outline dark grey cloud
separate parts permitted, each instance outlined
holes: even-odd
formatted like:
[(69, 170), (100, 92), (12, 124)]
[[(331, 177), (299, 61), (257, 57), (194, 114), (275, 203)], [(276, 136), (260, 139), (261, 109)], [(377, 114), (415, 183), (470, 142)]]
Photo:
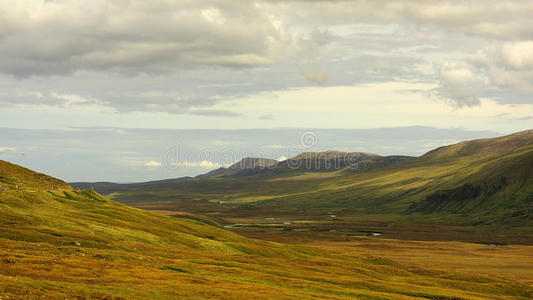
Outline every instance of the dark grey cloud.
[[(411, 49), (407, 54), (417, 57), (416, 52), (426, 61), (435, 65), (435, 76), (417, 74), (411, 70), (407, 73), (414, 77), (437, 80), (440, 86), (436, 91), (438, 96), (455, 107), (480, 105), (479, 97), (500, 94), (510, 91), (510, 97), (498, 97), (497, 101), (507, 104), (521, 103), (516, 94), (533, 95), (533, 87), (530, 79), (533, 74), (533, 18), (533, 3), (529, 1), (514, 0), (491, 1), (477, 0), (465, 2), (452, 0), (438, 1), (411, 1), (389, 0), (382, 1), (364, 0), (342, 0), (338, 1), (312, 0), (278, 1), (272, 0), (267, 2), (280, 11), (285, 11), (290, 18), (292, 24), (304, 24), (317, 27), (360, 28), (366, 34), (355, 34), (350, 47), (355, 52), (361, 53), (373, 49), (379, 56), (392, 58), (399, 49)], [(455, 80), (462, 72), (464, 76), (466, 70), (471, 73), (463, 84)], [(375, 30), (389, 26), (389, 31)], [(367, 46), (361, 52), (362, 45)], [(407, 79), (399, 76), (395, 78)]]
[(236, 117), (230, 108), (215, 107), (231, 99), (247, 97), (263, 92), (284, 90), (312, 86), (340, 86), (392, 81), (429, 82), (438, 87), (432, 91), (454, 107), (480, 105), (480, 97), (489, 96), (504, 104), (531, 103), (533, 67), (531, 54), (533, 50), (533, 4), (529, 1), (493, 1), (475, 0), (468, 3), (452, 0), (441, 1), (359, 0), (325, 1), (216, 0), (196, 1), (85, 0), (33, 1), (9, 0), (0, 3), (0, 102), (4, 107), (13, 105), (94, 106), (120, 113), (145, 112)]
[(78, 1), (62, 0), (53, 2), (39, 1), (7, 1), (0, 3), (0, 54), (3, 58), (0, 62), (0, 72), (21, 77), (34, 75), (67, 74), (80, 70), (112, 71), (126, 74), (149, 73), (168, 73), (178, 69), (202, 66), (249, 67), (268, 65), (273, 62), (285, 39), (283, 32), (267, 14), (250, 1), (220, 1), (214, 0), (198, 2), (185, 0), (177, 1), (136, 1), (116, 0)]
[(276, 117), (273, 116), (275, 115), (269, 114), (265, 115), (261, 115), (259, 118), (263, 120), (272, 120)]
[(362, 23), (401, 23), (410, 24), (421, 29), (431, 27), (432, 30), (441, 29), (502, 40), (530, 39), (533, 33), (533, 21), (530, 17), (533, 13), (533, 2), (522, 0), (506, 0), (496, 1), (474, 0), (468, 2), (453, 0), (436, 1), (398, 0), (385, 0), (381, 1), (367, 0), (341, 0), (337, 1), (321, 0), (295, 0), (289, 1), (270, 0), (264, 1), (285, 12), (295, 19), (295, 22), (306, 22), (310, 24), (324, 23), (331, 24), (351, 24), (356, 20)]

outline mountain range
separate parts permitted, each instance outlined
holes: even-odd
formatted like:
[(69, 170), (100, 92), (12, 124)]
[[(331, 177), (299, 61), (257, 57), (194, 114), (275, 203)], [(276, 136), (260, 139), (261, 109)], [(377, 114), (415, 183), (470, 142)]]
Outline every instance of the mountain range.
[(286, 214), (322, 215), (325, 211), (353, 215), (368, 214), (391, 215), (429, 223), (469, 225), (487, 225), (501, 223), (530, 226), (533, 222), (533, 130), (528, 130), (503, 137), (467, 141), (435, 149), (419, 157), (399, 156), (381, 156), (369, 153), (332, 151), (313, 153), (305, 153), (281, 162), (270, 160), (248, 158), (226, 169), (222, 168), (194, 178), (173, 179), (135, 184), (124, 184), (72, 183), (75, 187), (87, 188), (92, 185), (95, 190), (124, 203), (150, 203), (155, 209), (190, 210), (197, 213), (230, 212), (237, 214), (245, 211), (250, 215), (264, 215), (267, 210), (273, 214), (282, 212)]

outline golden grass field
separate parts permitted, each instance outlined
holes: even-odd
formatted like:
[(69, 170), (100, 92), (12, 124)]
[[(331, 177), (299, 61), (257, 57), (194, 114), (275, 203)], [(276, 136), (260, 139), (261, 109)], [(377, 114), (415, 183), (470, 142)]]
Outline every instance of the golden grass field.
[(492, 246), (453, 242), (425, 242), (383, 239), (371, 237), (354, 237), (347, 241), (317, 239), (311, 242), (293, 235), (290, 239), (292, 244), (305, 243), (305, 247), (255, 242), (242, 238), (238, 244), (224, 243), (233, 246), (231, 251), (221, 245), (220, 249), (184, 249), (178, 245), (152, 245), (117, 243), (116, 248), (106, 249), (73, 245), (62, 246), (51, 243), (25, 242), (0, 239), (0, 291), (3, 299), (38, 298), (98, 298), (153, 299), (186, 298), (256, 299), (287, 298), (309, 299), (313, 298), (330, 299), (529, 299), (533, 291), (533, 275), (529, 267), (533, 261), (533, 246)]
[[(347, 243), (322, 239), (319, 233), (312, 242), (293, 243), (299, 239), (294, 238), (288, 243), (251, 239), (216, 226), (189, 219), (167, 216), (134, 208), (115, 202), (90, 191), (75, 192), (64, 182), (0, 161), (0, 178), (4, 190), (0, 196), (0, 295), (1, 299), (88, 299), (93, 298), (116, 299), (189, 299), (209, 298), (228, 299), (496, 299), (527, 299), (533, 295), (532, 283), (524, 278), (517, 280), (519, 269), (504, 274), (472, 272), (471, 268), (493, 266), (483, 262), (473, 263), (467, 268), (467, 257), (454, 254), (465, 267), (461, 270), (445, 267), (439, 268), (436, 260), (430, 259), (444, 246), (420, 248), (420, 258), (407, 260), (397, 253), (372, 249), (372, 240), (351, 240)], [(508, 266), (520, 259), (526, 264), (530, 258), (527, 246), (518, 246), (516, 252), (505, 251), (509, 258), (500, 260), (503, 266)], [(388, 241), (400, 248), (407, 242)]]
[(326, 232), (320, 234), (294, 231), (290, 232), (275, 230), (270, 231), (246, 228), (241, 228), (232, 230), (248, 237), (259, 238), (294, 245), (302, 245), (339, 254), (358, 257), (364, 255), (389, 259), (407, 265), (437, 272), (446, 272), (450, 273), (493, 276), (508, 279), (528, 285), (533, 287), (533, 246), (527, 245), (503, 245), (470, 243), (451, 241), (429, 241), (390, 239), (379, 236), (352, 236), (348, 237)]
[[(158, 182), (154, 189), (116, 191), (111, 195), (133, 197), (129, 205), (114, 201), (91, 190), (76, 191), (63, 181), (0, 160), (0, 273), (0, 299), (357, 299), (533, 299), (533, 243), (529, 205), (532, 188), (529, 167), (533, 159), (530, 132), (509, 143), (506, 138), (489, 143), (493, 149), (504, 147), (507, 154), (486, 156), (474, 151), (474, 157), (450, 157), (448, 153), (469, 153), (477, 144), (466, 144), (431, 152), (410, 165), (406, 172), (399, 167), (354, 174), (301, 174), (276, 180), (269, 177), (229, 178), (166, 182), (164, 190)], [(445, 197), (466, 180), (470, 180), (484, 189), (483, 197), (437, 203), (443, 207), (431, 206), (431, 196), (440, 193)], [(408, 212), (414, 200), (422, 211)], [(229, 206), (219, 205), (220, 199), (233, 201)], [(499, 186), (504, 175), (506, 184)]]

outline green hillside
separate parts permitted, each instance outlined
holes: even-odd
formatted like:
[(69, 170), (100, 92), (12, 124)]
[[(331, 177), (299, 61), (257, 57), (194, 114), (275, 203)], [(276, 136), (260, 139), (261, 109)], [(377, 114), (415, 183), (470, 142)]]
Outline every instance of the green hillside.
[[(397, 213), (417, 215), (428, 222), (449, 221), (471, 224), (502, 222), (514, 222), (530, 226), (533, 220), (530, 210), (533, 206), (533, 131), (526, 131), (506, 137), (465, 142), (455, 145), (439, 148), (419, 158), (397, 166), (353, 174), (345, 172), (334, 178), (327, 178), (311, 192), (285, 196), (255, 204), (264, 208), (286, 209), (289, 205), (294, 209), (308, 210), (321, 209), (344, 211), (356, 210), (360, 212), (377, 213)], [(437, 217), (427, 217), (430, 213), (440, 215)]]
[(137, 209), (112, 201), (92, 191), (74, 191), (64, 182), (0, 160), (1, 191), (0, 196), (0, 295), (2, 299), (39, 298), (63, 299), (68, 298), (114, 298), (137, 299), (202, 298), (261, 298), (400, 299), (430, 298), (435, 299), (485, 299), (529, 298), (533, 294), (533, 290), (526, 285), (506, 278), (433, 271), (384, 259), (353, 253), (346, 255), (313, 248), (305, 248), (249, 239), (222, 229), (192, 220), (169, 217)]
[[(273, 214), (323, 215), (330, 211), (347, 215), (394, 215), (391, 220), (401, 219), (407, 222), (422, 222), (430, 224), (488, 225), (500, 223), (531, 228), (533, 221), (532, 211), (533, 207), (533, 131), (529, 130), (503, 137), (469, 141), (436, 149), (418, 158), (404, 159), (395, 156), (385, 157), (371, 155), (343, 169), (326, 172), (313, 172), (298, 170), (291, 172), (275, 172), (278, 166), (268, 172), (255, 172), (230, 176), (158, 181), (139, 184), (96, 186), (97, 190), (119, 201), (129, 203), (148, 202), (153, 203), (153, 208), (203, 213), (224, 212), (230, 216), (259, 216)], [(327, 152), (335, 158), (339, 152)], [(311, 157), (310, 152), (299, 157)]]

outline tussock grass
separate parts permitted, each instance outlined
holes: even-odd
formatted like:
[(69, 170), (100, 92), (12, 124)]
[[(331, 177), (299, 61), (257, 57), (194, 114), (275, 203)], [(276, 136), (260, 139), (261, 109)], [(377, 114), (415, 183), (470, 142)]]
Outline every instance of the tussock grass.
[(97, 298), (164, 299), (174, 298), (307, 299), (315, 298), (330, 299), (410, 299), (421, 298), (444, 299), (487, 299), (527, 298), (533, 295), (531, 288), (505, 279), (488, 276), (482, 281), (471, 280), (462, 285), (468, 275), (456, 277), (454, 272), (430, 272), (388, 259), (381, 259), (341, 253), (324, 249), (304, 247), (251, 239), (195, 220), (165, 216), (133, 208), (113, 201), (91, 191), (75, 192), (67, 184), (52, 178), (0, 161), (0, 172), (5, 190), (0, 195), (0, 293), (3, 299), (36, 298)]

